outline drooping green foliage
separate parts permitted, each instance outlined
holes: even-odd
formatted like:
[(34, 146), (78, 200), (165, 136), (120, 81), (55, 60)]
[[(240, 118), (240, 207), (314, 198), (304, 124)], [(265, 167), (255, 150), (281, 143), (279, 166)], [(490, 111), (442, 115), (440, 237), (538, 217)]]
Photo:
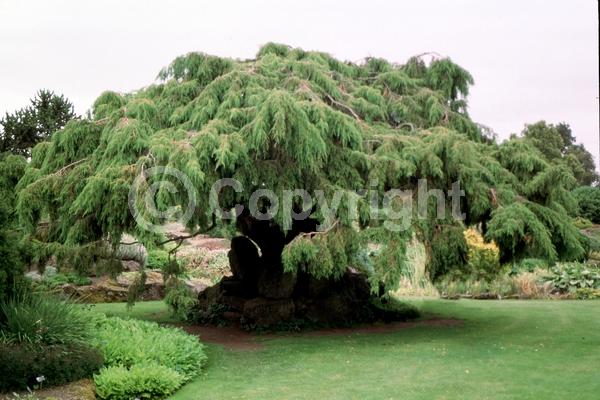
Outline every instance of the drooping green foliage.
[[(384, 193), (390, 189), (415, 189), (419, 179), (426, 179), (430, 188), (448, 190), (457, 180), (467, 195), (459, 203), (467, 224), (482, 224), (488, 238), (497, 240), (505, 259), (539, 253), (551, 259), (575, 259), (584, 252), (570, 218), (576, 203), (570, 193), (574, 178), (568, 168), (553, 164), (527, 140), (515, 138), (498, 145), (466, 114), (466, 97), (473, 80), (469, 73), (446, 58), (434, 60), (429, 65), (417, 56), (402, 66), (372, 57), (359, 64), (339, 61), (324, 53), (311, 52), (271, 43), (261, 48), (255, 60), (237, 61), (193, 53), (180, 57), (159, 73), (160, 82), (130, 94), (104, 92), (94, 103), (92, 119), (72, 121), (34, 149), (31, 163), (19, 185), (18, 213), (23, 225), (45, 254), (88, 246), (88, 253), (98, 260), (93, 246), (105, 250), (107, 241), (115, 247), (125, 231), (148, 245), (165, 239), (137, 224), (128, 207), (128, 196), (133, 180), (142, 173), (145, 178), (137, 189), (140, 194), (157, 185), (154, 197), (160, 210), (174, 205), (185, 207), (188, 200), (185, 188), (166, 173), (150, 176), (144, 172), (155, 166), (171, 167), (185, 174), (196, 188), (198, 204), (187, 223), (191, 231), (211, 229), (215, 220), (209, 209), (211, 187), (220, 178), (234, 178), (243, 185), (242, 193), (226, 188), (220, 192), (219, 204), (225, 211), (239, 204), (248, 207), (253, 191), (267, 187), (282, 199), (287, 190), (302, 189), (325, 200), (310, 207), (310, 218), (328, 229), (316, 235), (295, 223), (290, 215), (302, 208), (301, 196), (280, 204), (273, 214), (273, 224), (285, 235), (278, 256), (287, 272), (305, 271), (316, 277), (339, 277), (349, 264), (367, 265), (373, 290), (397, 284), (406, 262), (405, 246), (415, 230), (433, 252), (432, 276), (442, 275), (465, 259), (463, 245), (458, 238), (449, 255), (436, 253), (445, 239), (444, 232), (458, 231), (464, 226), (448, 218), (453, 208), (449, 198), (440, 206), (448, 215), (437, 220), (431, 213), (423, 217), (410, 210), (409, 232), (386, 229), (386, 223), (393, 220), (390, 210), (380, 211), (378, 219), (369, 211), (371, 194), (377, 195), (376, 205), (383, 206)], [(369, 262), (359, 263), (360, 251), (368, 243), (379, 243)], [(248, 230), (244, 232), (268, 255), (271, 242)], [(145, 196), (139, 195), (139, 217), (152, 218), (144, 206)], [(264, 197), (256, 204), (263, 212), (271, 205)], [(42, 231), (38, 225), (43, 217), (48, 222)], [(336, 200), (334, 194), (340, 190), (345, 194)]]
[(73, 105), (62, 95), (56, 95), (53, 91), (41, 90), (30, 100), (31, 105), (16, 111), (12, 114), (8, 113), (0, 120), (0, 153), (7, 152), (29, 156), (32, 148), (38, 143), (49, 138), (51, 134), (62, 128), (67, 122), (75, 117)]

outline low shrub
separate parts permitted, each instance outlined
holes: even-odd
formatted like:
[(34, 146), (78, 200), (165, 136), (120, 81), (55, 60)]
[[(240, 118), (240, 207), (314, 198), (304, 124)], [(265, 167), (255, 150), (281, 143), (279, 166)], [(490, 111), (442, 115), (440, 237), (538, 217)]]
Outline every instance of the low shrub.
[(567, 292), (572, 293), (576, 292), (577, 289), (589, 288), (590, 289), (600, 289), (600, 268), (590, 264), (574, 262), (559, 264), (551, 269), (551, 274), (545, 279), (554, 285), (556, 289), (563, 293)]
[(153, 364), (145, 364), (141, 365), (134, 365), (129, 368), (122, 366), (113, 366), (102, 369), (99, 374), (95, 376), (96, 392), (98, 397), (102, 399), (115, 400), (146, 399), (158, 399), (166, 397), (176, 391), (183, 384), (184, 379), (182, 375), (170, 368), (161, 365)]
[(137, 320), (128, 320), (115, 317), (98, 318), (93, 341), (101, 350), (108, 366), (123, 366), (127, 368), (141, 364), (157, 364), (170, 368), (180, 374), (186, 381), (197, 375), (206, 361), (203, 345), (193, 336), (187, 334), (178, 328), (168, 327), (163, 327), (153, 322)]
[(94, 338), (92, 341), (102, 352), (107, 367), (94, 376), (99, 398), (105, 399), (161, 398), (171, 393), (187, 381), (198, 375), (207, 359), (202, 344), (194, 337), (177, 328), (161, 326), (153, 322), (137, 320), (128, 320), (115, 317), (98, 317)]
[(89, 338), (91, 326), (90, 317), (74, 304), (67, 301), (46, 294), (23, 291), (10, 299), (6, 299), (0, 302), (0, 311), (2, 315), (0, 327), (0, 341), (7, 343), (21, 343), (43, 345), (79, 343), (83, 343)]
[(169, 261), (169, 255), (167, 251), (158, 249), (148, 251), (146, 262), (146, 267), (149, 269), (164, 270), (168, 267)]
[(60, 385), (91, 376), (102, 367), (103, 361), (101, 353), (95, 348), (82, 344), (59, 344), (43, 346), (37, 345), (14, 343), (1, 343), (0, 348), (0, 392), (12, 390), (21, 390), (34, 387), (42, 382), (44, 386)]

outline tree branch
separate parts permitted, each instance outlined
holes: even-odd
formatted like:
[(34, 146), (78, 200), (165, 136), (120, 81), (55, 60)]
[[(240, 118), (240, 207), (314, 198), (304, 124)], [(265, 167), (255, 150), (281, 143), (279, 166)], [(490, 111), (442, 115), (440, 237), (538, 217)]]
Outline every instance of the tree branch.
[(328, 94), (326, 94), (326, 97), (331, 104), (336, 106), (355, 118), (356, 120), (361, 121), (360, 117), (357, 114), (352, 108), (336, 100), (331, 96)]
[(330, 227), (323, 231), (319, 231), (305, 232), (299, 234), (298, 237), (312, 237), (318, 235), (322, 235), (326, 234), (332, 230), (339, 222), (337, 218), (332, 225)]
[(87, 156), (86, 158), (84, 158), (69, 164), (63, 167), (57, 171), (50, 175), (62, 175), (66, 170), (79, 164), (87, 160)]

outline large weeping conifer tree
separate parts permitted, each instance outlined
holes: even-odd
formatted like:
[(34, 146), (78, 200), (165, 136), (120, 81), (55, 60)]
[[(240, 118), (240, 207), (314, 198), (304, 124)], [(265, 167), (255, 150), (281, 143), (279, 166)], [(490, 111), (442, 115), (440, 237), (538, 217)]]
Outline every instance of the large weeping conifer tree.
[[(168, 166), (184, 173), (196, 189), (198, 205), (186, 223), (190, 233), (203, 232), (220, 223), (208, 205), (212, 185), (221, 178), (234, 178), (242, 184), (243, 191), (221, 190), (218, 204), (225, 210), (241, 204), (247, 209), (236, 218), (239, 237), (232, 241), (231, 261), (233, 276), (200, 296), (200, 307), (240, 312), (249, 322), (277, 322), (262, 319), (260, 309), (282, 320), (297, 317), (317, 318), (338, 313), (342, 321), (353, 315), (373, 313), (355, 299), (371, 300), (395, 287), (406, 269), (406, 243), (415, 236), (425, 243), (430, 255), (429, 276), (435, 280), (461, 267), (463, 246), (452, 246), (448, 238), (468, 225), (478, 225), (488, 239), (498, 242), (504, 261), (534, 255), (551, 260), (582, 258), (585, 243), (570, 219), (575, 205), (569, 191), (575, 181), (564, 166), (548, 164), (538, 150), (519, 138), (498, 144), (467, 114), (467, 96), (473, 77), (449, 59), (436, 59), (427, 64), (417, 56), (400, 65), (372, 57), (359, 64), (340, 61), (324, 53), (304, 51), (277, 44), (263, 45), (254, 60), (241, 61), (193, 53), (178, 58), (159, 73), (159, 82), (132, 93), (104, 92), (94, 103), (91, 118), (72, 121), (33, 151), (32, 160), (19, 186), (18, 213), (35, 246), (38, 261), (55, 254), (65, 262), (86, 265), (105, 262), (127, 232), (149, 247), (164, 242), (166, 238), (137, 224), (127, 202), (133, 180), (155, 166)], [(467, 219), (454, 222), (448, 207), (448, 218), (414, 218), (409, 230), (395, 232), (384, 227), (386, 215), (374, 219), (366, 192), (376, 192), (381, 200), (388, 189), (414, 189), (419, 179), (426, 179), (430, 188), (448, 189), (458, 180), (466, 193), (460, 206)], [(267, 187), (282, 198), (286, 189), (322, 190), (330, 204), (336, 190), (345, 192), (335, 213), (329, 216), (319, 204), (311, 206), (308, 219), (297, 221), (290, 216), (301, 208), (301, 197), (286, 205), (281, 202), (270, 221), (262, 221), (247, 212), (252, 192)], [(167, 184), (159, 186), (155, 198), (160, 207), (188, 204), (186, 190), (173, 191)], [(173, 182), (167, 173), (147, 178), (139, 190), (147, 189), (154, 181)], [(264, 199), (257, 204), (262, 211), (271, 205)], [(357, 219), (347, 211), (356, 203)]]

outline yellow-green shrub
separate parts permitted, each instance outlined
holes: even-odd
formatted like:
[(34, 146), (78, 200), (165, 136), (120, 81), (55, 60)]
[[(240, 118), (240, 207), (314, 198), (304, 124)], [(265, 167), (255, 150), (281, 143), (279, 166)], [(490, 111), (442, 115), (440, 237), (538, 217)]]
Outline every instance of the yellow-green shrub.
[(493, 242), (486, 242), (480, 233), (471, 227), (463, 232), (467, 245), (467, 262), (468, 268), (471, 274), (479, 278), (489, 279), (495, 275), (500, 271), (499, 250), (498, 246)]

